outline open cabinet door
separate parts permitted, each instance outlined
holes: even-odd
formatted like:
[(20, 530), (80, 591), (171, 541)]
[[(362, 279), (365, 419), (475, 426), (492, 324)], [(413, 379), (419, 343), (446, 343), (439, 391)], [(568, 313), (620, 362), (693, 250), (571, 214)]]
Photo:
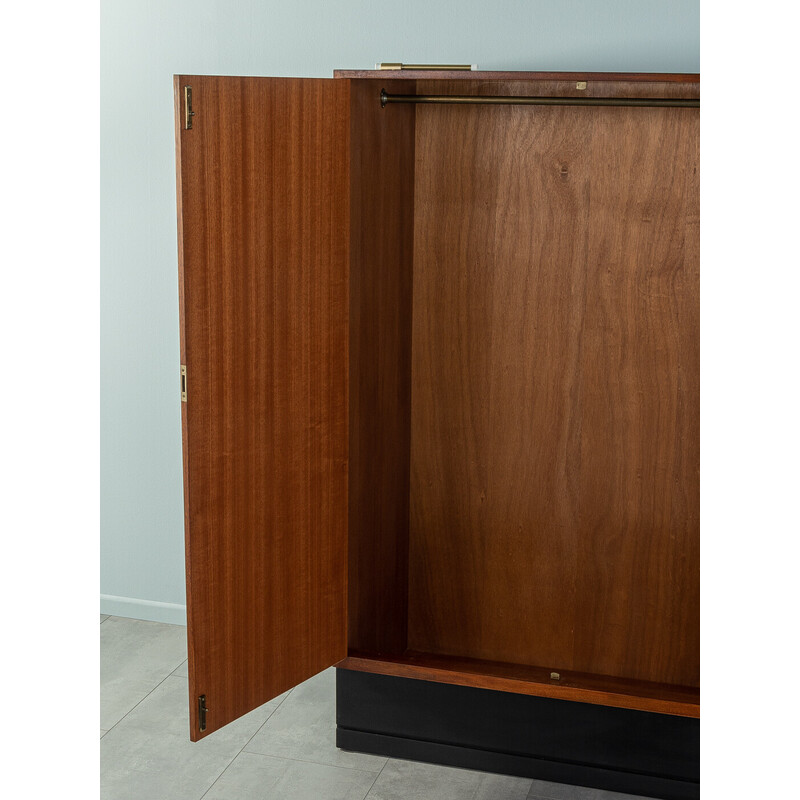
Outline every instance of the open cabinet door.
[(348, 369), (349, 96), (348, 80), (205, 77), (175, 76), (182, 363), (185, 367), (182, 408), (191, 740), (196, 741), (346, 656)]

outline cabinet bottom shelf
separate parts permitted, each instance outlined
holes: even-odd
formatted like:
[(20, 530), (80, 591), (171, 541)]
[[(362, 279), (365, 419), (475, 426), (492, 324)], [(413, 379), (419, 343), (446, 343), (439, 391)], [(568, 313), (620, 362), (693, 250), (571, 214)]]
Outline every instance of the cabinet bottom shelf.
[(699, 797), (699, 719), (541, 697), (338, 668), (337, 673), (337, 746), (346, 750), (570, 784), (671, 800), (694, 800)]
[(545, 668), (408, 651), (401, 656), (388, 656), (351, 650), (346, 658), (336, 666), (349, 670), (399, 677), (412, 678), (435, 682), (612, 707), (686, 717), (699, 718), (700, 698), (697, 688), (562, 671), (555, 678), (551, 677), (551, 670)]

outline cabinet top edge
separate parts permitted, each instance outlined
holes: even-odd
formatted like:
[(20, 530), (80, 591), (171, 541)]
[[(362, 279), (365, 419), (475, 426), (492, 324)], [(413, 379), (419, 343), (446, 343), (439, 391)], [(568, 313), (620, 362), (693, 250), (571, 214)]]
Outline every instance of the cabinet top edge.
[[(493, 81), (503, 82), (512, 81), (584, 81), (607, 82), (700, 84), (700, 73), (632, 73), (566, 72), (480, 71), (430, 70), (334, 70), (332, 79), (372, 79), (396, 81), (400, 80)], [(172, 77), (174, 81), (191, 77), (217, 77), (234, 78), (267, 76), (214, 74), (175, 73)], [(270, 77), (290, 77), (288, 76), (268, 76)]]
[(630, 73), (608, 72), (546, 72), (524, 71), (438, 70), (355, 70), (338, 69), (333, 72), (333, 78), (357, 79), (362, 78), (368, 79), (415, 80), (433, 79), (456, 80), (489, 80), (508, 81), (512, 80), (531, 81), (583, 80), (594, 81), (664, 82), (673, 83), (700, 83), (700, 73)]

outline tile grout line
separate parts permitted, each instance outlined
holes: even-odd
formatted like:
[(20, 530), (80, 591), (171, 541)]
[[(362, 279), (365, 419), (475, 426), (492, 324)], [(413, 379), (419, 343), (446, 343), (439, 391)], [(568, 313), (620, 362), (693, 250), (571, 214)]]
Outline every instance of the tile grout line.
[(245, 748), (267, 723), (273, 714), (282, 706), (294, 689), (290, 689), (285, 696), (280, 702), (269, 714), (263, 722), (234, 755), (230, 761), (204, 792), (199, 796), (198, 800), (202, 800), (212, 789), (233, 763), (244, 750)]
[(364, 796), (363, 800), (368, 800), (370, 794), (377, 781), (388, 764), (389, 760), (388, 756), (385, 762), (381, 769), (378, 773)]
[[(284, 761), (290, 761), (302, 764), (310, 764), (338, 769), (345, 769), (369, 774), (371, 770), (354, 767), (344, 767), (339, 765), (290, 757), (252, 751), (245, 749), (283, 704), (295, 689), (291, 689), (284, 698), (268, 716), (260, 726), (236, 754), (231, 761), (198, 800), (202, 800), (237, 758), (243, 753)], [(365, 800), (389, 760), (388, 756), (381, 768), (377, 773), (364, 798)]]
[[(108, 733), (115, 728), (134, 710), (170, 677), (173, 677), (174, 673), (188, 659), (184, 659), (143, 697), (132, 707), (100, 737), (102, 739)], [(113, 618), (113, 615), (107, 615), (105, 620), (101, 620), (101, 625), (109, 619)], [(184, 677), (182, 676), (174, 676), (177, 677)]]
[[(341, 769), (366, 773), (374, 773), (374, 770), (366, 769), (359, 767), (355, 767), (343, 766), (339, 764), (333, 764), (326, 762), (303, 759), (282, 755), (278, 755), (249, 750), (245, 751), (248, 755), (255, 755), (278, 760), (287, 760), (303, 764), (311, 764), (319, 766), (330, 767), (336, 769)], [(390, 757), (373, 756), (376, 758), (386, 758), (387, 763)], [(385, 762), (379, 773), (386, 766)], [(363, 754), (367, 756), (373, 754)]]
[[(101, 739), (108, 733), (115, 728), (145, 700), (169, 678), (174, 676), (170, 673), (169, 673), (130, 709), (113, 725), (109, 728)], [(179, 675), (174, 677), (180, 677)]]

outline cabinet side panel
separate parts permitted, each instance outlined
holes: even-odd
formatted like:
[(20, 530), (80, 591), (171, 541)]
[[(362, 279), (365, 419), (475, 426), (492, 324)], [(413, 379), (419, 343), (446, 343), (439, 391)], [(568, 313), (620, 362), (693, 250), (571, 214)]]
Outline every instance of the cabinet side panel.
[(351, 81), (351, 307), (349, 557), (349, 643), (352, 648), (397, 654), (405, 651), (407, 619), (411, 310), (413, 240), (414, 106), (380, 108), (380, 89), (400, 91), (397, 81)]
[[(348, 81), (184, 76), (177, 83), (177, 104), (183, 103), (183, 86), (191, 85), (194, 116), (191, 130), (179, 123), (184, 356), (187, 367), (187, 401), (183, 408), (187, 498), (187, 589), (191, 725), (191, 738), (199, 739), (337, 661), (346, 655), (346, 593), (348, 394), (349, 87)], [(201, 731), (197, 708), (198, 695), (206, 695), (207, 726)]]

